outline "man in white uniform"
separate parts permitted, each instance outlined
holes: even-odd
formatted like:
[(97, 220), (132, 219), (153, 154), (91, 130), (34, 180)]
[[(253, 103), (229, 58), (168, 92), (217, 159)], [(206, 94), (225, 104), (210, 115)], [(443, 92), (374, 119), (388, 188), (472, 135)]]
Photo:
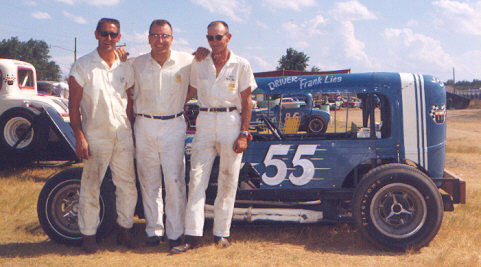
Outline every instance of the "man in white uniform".
[(226, 248), (230, 245), (227, 239), (230, 235), (230, 229), (241, 161), (243, 151), (247, 148), (249, 135), (248, 129), (250, 121), (252, 104), (251, 99), (251, 91), (257, 87), (250, 65), (246, 60), (236, 55), (227, 48), (231, 35), (227, 24), (222, 21), (215, 21), (209, 24), (207, 38), (212, 51), (211, 55), (200, 62), (193, 62), (191, 68), (191, 80), (187, 100), (197, 94), (200, 106), (196, 124), (196, 131), (192, 146), (192, 154), (188, 201), (186, 211), (185, 232), (187, 244), (175, 247), (179, 253), (200, 245), (200, 239), (203, 234), (204, 218), (205, 192), (208, 184), (213, 162), (216, 156), (220, 154), (220, 161), (218, 181), (218, 190), (214, 205), (214, 224), (213, 228), (214, 240), (216, 244)]
[(131, 230), (137, 197), (133, 159), (133, 142), (131, 125), (126, 112), (127, 104), (127, 95), (126, 91), (133, 83), (133, 73), (128, 63), (121, 63), (115, 51), (117, 43), (120, 39), (120, 25), (117, 20), (103, 18), (98, 23), (95, 36), (98, 41), (97, 49), (77, 60), (72, 67), (69, 78), (69, 105), (71, 125), (76, 139), (76, 154), (83, 159), (84, 165), (81, 181), (79, 204), (78, 224), (83, 239), (82, 248), (89, 253), (97, 252), (98, 248), (95, 235), (99, 224), (99, 199), (100, 187), (108, 166), (110, 166), (113, 181), (116, 187), (117, 225), (118, 223), (117, 242), (128, 247), (133, 247)]
[[(155, 246), (159, 244), (160, 238), (166, 232), (171, 248), (180, 244), (180, 239), (184, 231), (184, 221), (186, 198), (184, 148), (186, 125), (183, 113), (183, 109), (189, 83), (190, 73), (190, 65), (194, 56), (184, 52), (178, 52), (170, 49), (173, 39), (171, 24), (165, 20), (154, 20), (151, 24), (148, 38), (151, 48), (151, 52), (133, 59), (132, 64), (135, 74), (135, 85), (133, 90), (135, 123), (134, 130), (136, 142), (136, 155), (139, 179), (141, 187), (145, 218), (146, 222), (147, 245)], [(164, 180), (166, 195), (165, 199), (166, 227), (164, 227), (163, 220), (164, 208), (162, 196), (162, 172)]]

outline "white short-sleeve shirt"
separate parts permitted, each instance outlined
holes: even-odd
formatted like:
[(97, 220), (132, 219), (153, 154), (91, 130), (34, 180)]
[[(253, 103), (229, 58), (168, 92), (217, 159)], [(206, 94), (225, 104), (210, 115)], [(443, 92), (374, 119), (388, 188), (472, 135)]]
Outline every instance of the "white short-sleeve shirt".
[(241, 101), (240, 92), (250, 87), (252, 91), (257, 88), (254, 76), (250, 66), (247, 60), (236, 55), (231, 50), (230, 57), (216, 78), (216, 70), (211, 55), (208, 55), (202, 62), (192, 61), (190, 83), (192, 87), (196, 88), (200, 107), (236, 107), (241, 113)]
[(191, 54), (171, 50), (170, 56), (161, 67), (149, 52), (136, 58), (131, 61), (135, 75), (134, 98), (134, 112), (142, 114), (166, 116), (176, 114), (183, 111), (186, 96), (189, 83), (190, 73), (190, 67), (193, 57)]
[(83, 93), (80, 105), (82, 120), (82, 129), (90, 143), (89, 137), (107, 139), (115, 136), (119, 130), (124, 129), (130, 131), (130, 122), (126, 114), (127, 100), (127, 95), (126, 90), (133, 85), (133, 71), (129, 64), (120, 62), (117, 58), (111, 67), (101, 58), (96, 49), (90, 53), (78, 59), (73, 65), (71, 69), (70, 74), (83, 89)]

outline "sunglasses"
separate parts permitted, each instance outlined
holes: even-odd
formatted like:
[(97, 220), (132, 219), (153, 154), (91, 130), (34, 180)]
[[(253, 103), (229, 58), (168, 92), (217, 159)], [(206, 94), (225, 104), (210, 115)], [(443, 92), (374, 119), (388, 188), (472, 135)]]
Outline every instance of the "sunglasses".
[(220, 35), (222, 34), (220, 34), (213, 36), (214, 35), (206, 35), (207, 38), (209, 42), (214, 40), (214, 36), (216, 38), (215, 39), (219, 41), (222, 40), (223, 37), (229, 33), (225, 33), (225, 34)]
[(111, 32), (103, 31), (99, 31), (99, 33), (102, 37), (106, 37), (110, 35), (111, 38), (117, 38), (119, 34), (120, 33)]
[(163, 34), (151, 33), (150, 32), (149, 37), (156, 39), (166, 39), (172, 36), (171, 34)]

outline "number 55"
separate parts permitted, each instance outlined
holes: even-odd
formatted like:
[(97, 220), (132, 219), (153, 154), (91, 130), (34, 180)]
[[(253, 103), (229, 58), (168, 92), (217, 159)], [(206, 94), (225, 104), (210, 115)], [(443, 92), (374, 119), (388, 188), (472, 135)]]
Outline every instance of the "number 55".
[[(288, 152), (291, 145), (271, 145), (267, 153), (263, 163), (266, 167), (272, 166), (276, 167), (277, 171), (274, 176), (268, 176), (265, 172), (262, 176), (262, 179), (265, 184), (273, 186), (280, 184), (286, 176), (287, 172), (287, 167), (286, 163), (282, 160), (272, 158), (276, 155), (288, 155)], [(316, 150), (317, 145), (298, 145), (296, 152), (292, 161), (292, 164), (294, 167), (299, 166), (303, 169), (301, 176), (297, 177), (292, 173), (289, 175), (289, 179), (294, 185), (301, 186), (307, 184), (313, 177), (315, 172), (315, 168), (312, 162), (308, 159), (301, 159), (301, 156), (306, 155), (314, 155)]]

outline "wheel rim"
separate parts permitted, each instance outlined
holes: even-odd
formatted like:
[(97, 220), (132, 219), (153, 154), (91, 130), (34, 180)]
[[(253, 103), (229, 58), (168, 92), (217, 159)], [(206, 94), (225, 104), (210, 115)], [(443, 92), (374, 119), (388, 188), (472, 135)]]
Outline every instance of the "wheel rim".
[(323, 123), (320, 119), (316, 118), (312, 119), (311, 119), (309, 123), (309, 130), (312, 132), (318, 132), (322, 131), (323, 127)]
[(29, 120), (23, 117), (14, 117), (8, 121), (5, 125), (4, 130), (4, 137), (7, 144), (12, 148), (24, 134), (27, 133), (26, 138), (17, 145), (16, 149), (21, 149), (26, 147), (31, 144), (34, 136), (34, 130), (33, 128), (29, 130), (31, 124)]
[(395, 238), (407, 238), (417, 233), (421, 228), (426, 220), (427, 214), (427, 210), (426, 203), (422, 195), (417, 189), (410, 185), (401, 183), (394, 183), (383, 187), (373, 197), (370, 208), (370, 213), (373, 224), (383, 235)]
[(55, 229), (59, 233), (69, 233), (69, 237), (80, 237), (80, 232), (78, 226), (79, 193), (80, 185), (75, 183), (60, 187), (56, 192), (49, 204), (48, 210), (50, 210), (52, 215), (49, 219), (53, 229)]
[[(47, 218), (52, 229), (60, 235), (69, 239), (79, 239), (81, 235), (78, 225), (79, 202), (80, 188), (80, 181), (74, 181), (70, 180), (58, 184), (51, 192), (48, 198), (46, 205)], [(99, 197), (100, 213), (99, 220), (99, 226), (102, 222), (104, 217), (104, 207), (105, 205), (101, 194)]]

